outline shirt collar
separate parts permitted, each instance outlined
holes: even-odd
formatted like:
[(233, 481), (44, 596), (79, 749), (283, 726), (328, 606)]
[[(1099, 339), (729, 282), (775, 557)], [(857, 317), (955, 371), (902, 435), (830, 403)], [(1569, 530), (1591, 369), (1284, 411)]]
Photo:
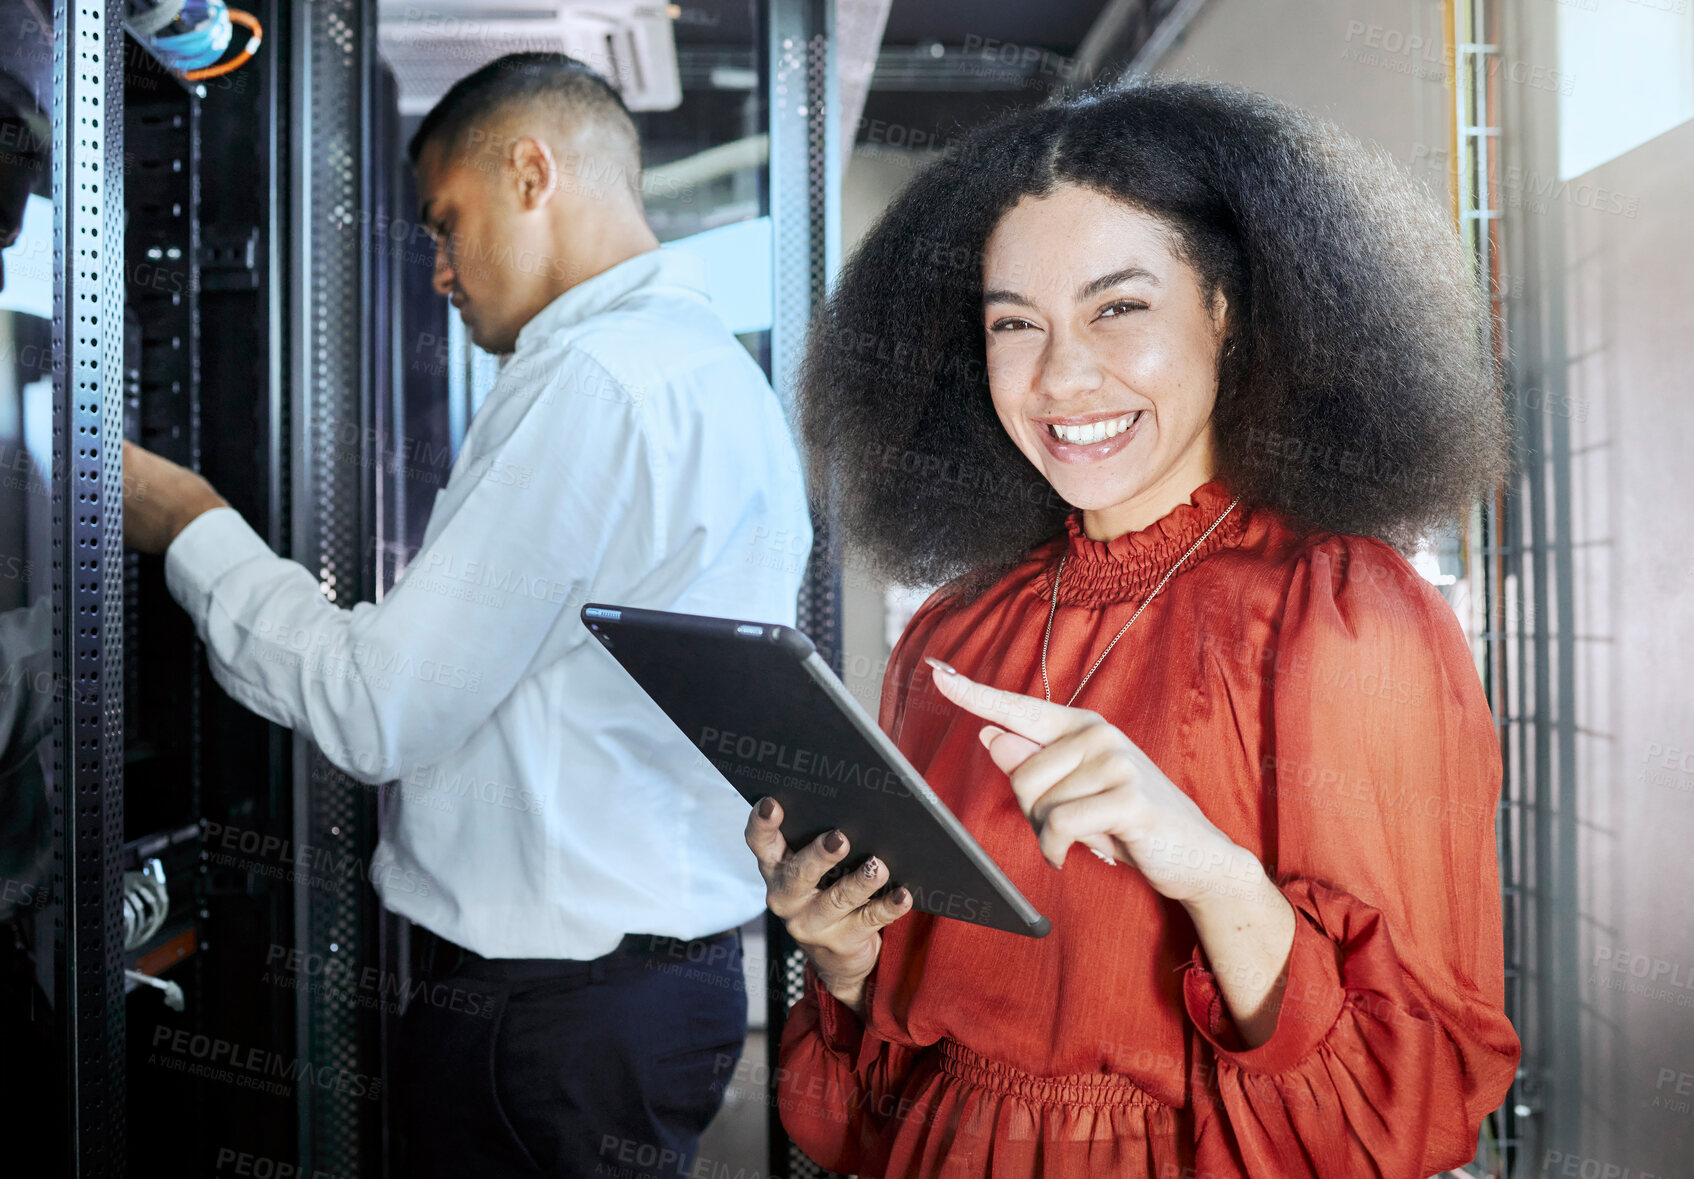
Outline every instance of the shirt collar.
[(539, 311), (519, 332), (514, 349), (514, 355), (538, 345), (556, 332), (574, 325), (611, 308), (637, 292), (662, 287), (679, 287), (692, 291), (709, 300), (709, 287), (704, 261), (688, 250), (656, 248), (625, 260), (565, 291)]

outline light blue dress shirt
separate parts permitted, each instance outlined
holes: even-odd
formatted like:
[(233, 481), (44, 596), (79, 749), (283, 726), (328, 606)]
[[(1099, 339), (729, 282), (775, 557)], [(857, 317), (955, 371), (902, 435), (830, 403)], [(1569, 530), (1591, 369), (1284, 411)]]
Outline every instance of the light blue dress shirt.
[(166, 581), (205, 641), (215, 678), (232, 697), (266, 718), (306, 733), (343, 771), (396, 793), (369, 872), (387, 907), (485, 956), (589, 958), (611, 951), (626, 932), (691, 938), (742, 924), (763, 909), (763, 885), (742, 834), (748, 807), (580, 624), (578, 609), (591, 601), (790, 624), (812, 537), (798, 458), (779, 403), (756, 364), (712, 311), (700, 260), (682, 250), (655, 250), (627, 260), (560, 295), (524, 327), (436, 499), (421, 550), (385, 600), (342, 610), (327, 601), (313, 573), (274, 554), (231, 508), (204, 513), (182, 532), (166, 554)]

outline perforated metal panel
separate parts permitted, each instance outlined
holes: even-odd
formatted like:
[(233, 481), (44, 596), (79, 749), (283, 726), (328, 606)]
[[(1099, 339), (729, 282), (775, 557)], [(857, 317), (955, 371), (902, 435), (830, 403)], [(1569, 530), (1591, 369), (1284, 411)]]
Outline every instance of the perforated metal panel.
[[(774, 313), (771, 340), (771, 380), (786, 409), (793, 410), (793, 381), (802, 360), (807, 323), (822, 302), (839, 262), (839, 205), (840, 177), (834, 51), (828, 31), (832, 26), (833, 5), (822, 0), (781, 0), (770, 5), (768, 56), (770, 139), (770, 211), (773, 223)], [(839, 572), (827, 560), (830, 536), (827, 520), (814, 515), (815, 547), (799, 597), (799, 625), (840, 672)]]
[[(361, 241), (368, 15), (352, 0), (318, 0), (293, 8), (294, 308), (292, 541), (294, 556), (317, 576), (326, 600), (346, 608), (360, 600), (366, 588), (366, 463), (349, 461), (347, 439), (365, 439), (364, 258)], [(335, 1087), (300, 1086), (301, 1163), (338, 1176), (377, 1173), (382, 1105), (369, 1094), (380, 1091), (377, 1025), (370, 1012), (320, 989), (302, 989), (297, 1013), (302, 1067), (365, 1080), (357, 1097)], [(295, 736), (296, 842), (366, 863), (375, 840), (375, 793), (345, 775), (302, 737)], [(299, 883), (295, 889), (297, 946), (324, 961), (372, 960), (377, 906), (367, 882), (357, 873)]]
[[(839, 262), (840, 161), (834, 42), (828, 33), (833, 27), (833, 4), (813, 2), (774, 6), (772, 58), (772, 181), (777, 313), (773, 325), (773, 377), (786, 405), (792, 405), (791, 384), (802, 358), (807, 323), (824, 299)], [(799, 627), (813, 639), (839, 675), (842, 669), (839, 571), (829, 557), (833, 539), (828, 519), (813, 513), (814, 547), (798, 602)]]
[[(771, 379), (785, 407), (793, 409), (793, 381), (803, 354), (806, 327), (814, 310), (820, 306), (839, 261), (840, 160), (835, 54), (832, 38), (834, 5), (827, 0), (773, 0), (768, 7), (767, 75), (770, 132), (769, 199), (774, 235), (774, 316), (771, 337)], [(797, 622), (837, 672), (841, 671), (840, 571), (831, 558), (830, 521), (813, 512), (814, 545), (797, 603)], [(780, 963), (780, 974), (769, 989), (768, 1040), (772, 1076), (787, 1010), (802, 994), (804, 958), (775, 918), (766, 919), (771, 962)], [(775, 1174), (806, 1178), (831, 1174), (807, 1158), (784, 1134), (778, 1116), (770, 1118), (771, 1170)]]
[(123, 425), (123, 180), (121, 3), (54, 3), (54, 135), (53, 500), (52, 572), (54, 605), (56, 726), (49, 759), (60, 836), (53, 895), (59, 902), (56, 948), (58, 1014), (67, 1056), (69, 1150), (77, 1174), (122, 1175), (124, 1167), (124, 1022), (121, 918), (123, 602), (121, 444)]
[(775, 0), (769, 6), (768, 58), (770, 146), (769, 187), (775, 246), (773, 254), (775, 311), (772, 330), (772, 382), (786, 407), (792, 404), (792, 382), (803, 351), (806, 327), (839, 263), (840, 153), (826, 150), (837, 143), (839, 128), (833, 117), (836, 101), (833, 46), (827, 34), (834, 6), (823, 0)]

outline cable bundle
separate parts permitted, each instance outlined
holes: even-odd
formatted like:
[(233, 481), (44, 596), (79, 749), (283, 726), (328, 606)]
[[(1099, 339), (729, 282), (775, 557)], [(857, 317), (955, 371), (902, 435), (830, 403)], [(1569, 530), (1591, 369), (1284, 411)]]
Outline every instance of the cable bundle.
[(169, 911), (169, 901), (162, 864), (157, 858), (148, 860), (141, 871), (128, 871), (123, 874), (123, 893), (124, 949), (133, 949), (150, 939), (161, 929)]
[[(146, 42), (166, 65), (182, 73), (191, 82), (227, 74), (254, 56), (262, 40), (262, 29), (256, 18), (241, 10), (229, 8), (222, 0), (162, 0), (130, 15), (126, 23), (132, 34)], [(227, 62), (220, 61), (231, 43), (235, 23), (248, 28), (250, 36), (243, 50)]]

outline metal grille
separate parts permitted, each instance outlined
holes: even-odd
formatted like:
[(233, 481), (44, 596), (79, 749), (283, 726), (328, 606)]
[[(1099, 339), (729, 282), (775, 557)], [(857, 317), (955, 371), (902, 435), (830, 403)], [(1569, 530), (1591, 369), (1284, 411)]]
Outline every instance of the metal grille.
[[(320, 0), (294, 7), (294, 135), (296, 194), (294, 205), (296, 362), (293, 374), (293, 553), (317, 578), (326, 600), (347, 607), (360, 600), (364, 589), (365, 522), (363, 353), (360, 336), (364, 282), (361, 237), (364, 71), (368, 44), (360, 7), (351, 0)], [(374, 795), (338, 769), (302, 736), (295, 736), (295, 840), (365, 862), (375, 834)], [(377, 1163), (381, 1103), (303, 1083), (298, 1096), (302, 1159), (318, 1170), (341, 1175), (370, 1174)], [(361, 875), (335, 873), (295, 885), (298, 947), (325, 960), (365, 958), (374, 941), (375, 906)], [(340, 1070), (367, 1079), (366, 1092), (380, 1092), (376, 1022), (357, 1005), (302, 989), (297, 1013), (301, 1068)]]
[[(1529, 897), (1521, 886), (1524, 798), (1520, 768), (1507, 735), (1511, 710), (1509, 685), (1516, 671), (1507, 667), (1507, 585), (1520, 583), (1509, 571), (1519, 563), (1509, 538), (1509, 493), (1478, 507), (1467, 530), (1478, 559), (1471, 567), (1479, 610), (1480, 672), (1502, 740), (1503, 778), (1497, 825), (1497, 852), (1501, 877), (1507, 1015), (1521, 1032), (1524, 1021), (1524, 916)], [(1491, 91), (1499, 47), (1486, 41), (1491, 21), (1489, 0), (1453, 0), (1448, 15), (1453, 70), (1452, 193), (1459, 230), (1469, 251), (1477, 281), (1490, 291), (1490, 338), (1504, 360), (1504, 329), (1497, 155), (1500, 141), (1496, 98)], [(1511, 1177), (1525, 1172), (1519, 1111), (1526, 1109), (1522, 1069), (1504, 1106), (1484, 1121), (1474, 1172)]]
[(121, 915), (123, 607), (121, 444), (123, 432), (123, 218), (122, 53), (107, 53), (120, 39), (121, 3), (54, 4), (53, 195), (54, 199), (53, 432), (53, 570), (56, 703), (60, 714), (50, 752), (50, 775), (57, 788), (56, 824), (62, 839), (56, 859), (54, 894), (61, 904), (56, 953), (59, 1020), (66, 1048), (70, 1105), (68, 1150), (78, 1174), (122, 1175), (124, 1168), (124, 1028)]

